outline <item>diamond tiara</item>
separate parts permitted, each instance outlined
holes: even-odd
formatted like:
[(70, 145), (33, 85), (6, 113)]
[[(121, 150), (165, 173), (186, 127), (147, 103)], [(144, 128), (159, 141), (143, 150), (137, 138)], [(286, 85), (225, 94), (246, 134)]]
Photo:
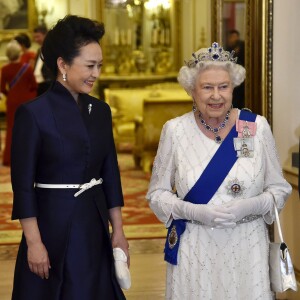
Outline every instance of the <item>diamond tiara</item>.
[(206, 49), (201, 49), (198, 51), (192, 54), (193, 58), (188, 61), (184, 61), (187, 67), (192, 68), (196, 66), (199, 62), (208, 61), (213, 61), (224, 62), (228, 61), (229, 62), (236, 63), (237, 61), (237, 57), (233, 57), (235, 53), (234, 51), (229, 52), (224, 50), (223, 47), (219, 47), (218, 43), (214, 42), (211, 47), (210, 47)]

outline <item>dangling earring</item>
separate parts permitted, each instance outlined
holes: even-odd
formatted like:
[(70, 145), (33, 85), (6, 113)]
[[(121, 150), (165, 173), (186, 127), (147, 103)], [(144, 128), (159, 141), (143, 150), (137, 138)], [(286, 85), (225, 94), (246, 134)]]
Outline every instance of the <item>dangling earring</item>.
[(196, 112), (197, 111), (197, 107), (194, 99), (193, 102), (192, 108), (193, 112)]
[(62, 75), (63, 81), (67, 81), (67, 74), (63, 73)]

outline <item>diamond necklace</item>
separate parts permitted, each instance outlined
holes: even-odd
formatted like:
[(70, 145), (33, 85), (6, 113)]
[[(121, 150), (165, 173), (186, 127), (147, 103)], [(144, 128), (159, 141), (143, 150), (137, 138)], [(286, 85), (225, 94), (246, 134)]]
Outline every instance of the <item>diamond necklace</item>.
[(221, 144), (223, 140), (218, 133), (219, 133), (221, 129), (225, 128), (227, 122), (228, 122), (231, 110), (228, 110), (224, 120), (220, 125), (219, 127), (214, 128), (207, 124), (203, 118), (201, 112), (199, 115), (200, 122), (204, 127), (205, 129), (210, 131), (214, 133), (215, 137), (215, 139), (214, 139), (216, 143)]

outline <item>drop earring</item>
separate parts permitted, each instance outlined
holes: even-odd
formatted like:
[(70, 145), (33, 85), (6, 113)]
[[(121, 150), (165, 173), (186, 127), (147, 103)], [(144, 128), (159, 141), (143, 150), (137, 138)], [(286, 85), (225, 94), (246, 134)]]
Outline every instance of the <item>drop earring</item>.
[(196, 112), (197, 111), (197, 107), (194, 99), (193, 102), (192, 108), (193, 112)]
[(62, 75), (63, 81), (67, 81), (67, 74), (63, 73)]

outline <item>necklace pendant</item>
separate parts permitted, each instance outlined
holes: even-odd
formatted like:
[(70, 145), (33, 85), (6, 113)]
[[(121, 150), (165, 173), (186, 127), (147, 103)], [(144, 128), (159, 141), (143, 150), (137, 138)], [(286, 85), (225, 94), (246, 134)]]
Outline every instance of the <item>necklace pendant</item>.
[(215, 138), (215, 142), (219, 144), (223, 143), (222, 142), (222, 138), (218, 135), (216, 135)]
[(218, 132), (224, 128), (225, 128), (226, 125), (229, 119), (229, 117), (231, 110), (229, 110), (226, 115), (224, 121), (221, 123), (219, 127), (214, 128), (212, 127), (208, 124), (205, 121), (202, 117), (201, 111), (200, 114), (197, 116), (199, 116), (200, 122), (204, 127), (205, 129), (214, 133), (215, 137), (214, 141), (219, 144), (221, 144), (223, 140), (218, 134)]

